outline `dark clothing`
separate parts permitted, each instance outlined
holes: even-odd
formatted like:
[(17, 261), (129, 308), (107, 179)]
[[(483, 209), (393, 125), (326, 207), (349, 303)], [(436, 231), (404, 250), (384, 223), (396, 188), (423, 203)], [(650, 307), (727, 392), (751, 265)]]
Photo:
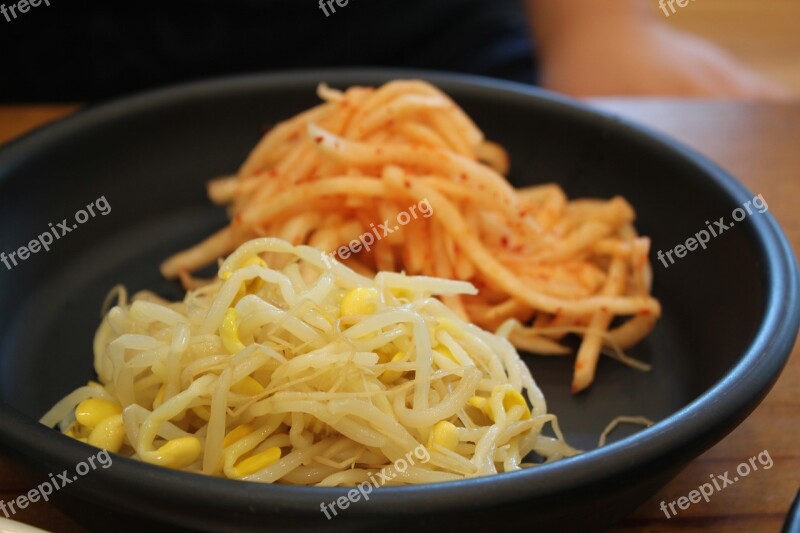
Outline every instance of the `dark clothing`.
[(0, 15), (0, 101), (10, 102), (99, 100), (170, 84), (222, 75), (320, 67), (366, 66), (409, 67), (464, 72), (534, 83), (534, 59), (520, 0), (348, 0), (344, 6), (324, 0), (325, 12), (315, 0), (159, 0), (147, 3), (115, 0), (49, 0), (49, 7), (43, 3), (9, 20)]

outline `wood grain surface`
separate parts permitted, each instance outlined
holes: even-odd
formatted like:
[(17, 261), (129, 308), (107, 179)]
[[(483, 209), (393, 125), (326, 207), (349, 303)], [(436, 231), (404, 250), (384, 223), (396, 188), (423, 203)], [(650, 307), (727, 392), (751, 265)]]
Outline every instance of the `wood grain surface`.
[[(694, 531), (735, 532), (778, 532), (800, 483), (800, 450), (797, 445), (800, 432), (800, 351), (796, 344), (791, 359), (776, 386), (754, 414), (724, 440), (693, 462), (680, 475), (612, 531), (619, 532), (645, 531), (652, 532)], [(796, 251), (800, 249), (800, 148), (800, 104), (723, 103), (673, 100), (601, 99), (590, 101), (591, 105), (671, 135), (711, 158), (737, 177), (754, 193), (761, 193), (767, 201), (771, 212), (782, 225)], [(658, 506), (661, 501), (675, 501), (708, 480), (709, 476), (735, 470), (737, 465), (767, 449), (775, 465), (769, 470), (760, 469), (711, 497), (710, 501), (695, 504), (668, 520)], [(10, 140), (30, 129), (74, 111), (78, 106), (38, 106), (0, 107), (0, 143)], [(52, 505), (39, 502), (14, 515), (15, 519), (52, 531), (65, 532), (83, 531), (77, 524)], [(24, 493), (30, 488), (21, 470), (7, 458), (0, 456), (0, 499), (8, 501)]]

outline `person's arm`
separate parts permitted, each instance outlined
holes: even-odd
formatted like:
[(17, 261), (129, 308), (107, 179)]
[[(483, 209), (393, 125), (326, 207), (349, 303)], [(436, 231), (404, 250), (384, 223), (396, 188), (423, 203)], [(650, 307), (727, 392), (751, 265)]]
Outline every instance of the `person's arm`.
[(661, 21), (645, 0), (525, 0), (533, 33), (540, 55), (543, 85), (547, 88), (575, 96), (630, 95), (695, 96), (730, 98), (782, 98), (792, 96), (789, 91), (756, 73), (710, 42), (674, 29)]

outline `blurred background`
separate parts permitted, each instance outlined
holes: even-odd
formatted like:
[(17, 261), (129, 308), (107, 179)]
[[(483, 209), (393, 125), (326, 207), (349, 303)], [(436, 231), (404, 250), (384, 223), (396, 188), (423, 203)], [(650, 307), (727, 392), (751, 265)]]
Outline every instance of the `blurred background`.
[(706, 38), (717, 43), (733, 53), (746, 64), (759, 72), (780, 82), (800, 93), (800, 1), (794, 0), (698, 0), (675, 15), (664, 19), (668, 24)]
[(796, 0), (692, 0), (682, 9), (672, 0), (385, 0), (378, 2), (350, 0), (341, 8), (313, 0), (166, 0), (150, 5), (83, 0), (55, 1), (0, 19), (0, 49), (7, 51), (0, 60), (0, 103), (95, 102), (162, 86), (216, 76), (318, 67), (379, 66), (458, 71), (537, 84), (574, 96), (670, 96), (776, 100), (791, 98), (800, 92), (800, 2)]

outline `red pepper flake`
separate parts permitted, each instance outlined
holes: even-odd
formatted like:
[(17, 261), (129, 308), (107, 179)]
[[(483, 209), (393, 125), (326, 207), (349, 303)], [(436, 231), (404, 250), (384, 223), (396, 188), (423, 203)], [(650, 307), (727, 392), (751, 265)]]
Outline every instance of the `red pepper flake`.
[(320, 144), (323, 141), (323, 137), (321, 136), (316, 136), (315, 139), (316, 143)]
[(277, 176), (277, 170), (274, 168), (273, 168), (269, 170), (269, 175), (275, 177), (273, 176)]
[(503, 247), (508, 247), (509, 241), (508, 237), (504, 235), (502, 235), (500, 241)]
[(459, 177), (462, 181), (466, 181), (467, 179), (468, 178), (466, 173), (461, 173), (459, 176)]
[(653, 313), (648, 309), (642, 309), (639, 314), (643, 316), (649, 316)]
[(411, 184), (409, 180), (408, 179), (404, 179), (404, 186), (408, 189), (412, 188), (411, 187)]

